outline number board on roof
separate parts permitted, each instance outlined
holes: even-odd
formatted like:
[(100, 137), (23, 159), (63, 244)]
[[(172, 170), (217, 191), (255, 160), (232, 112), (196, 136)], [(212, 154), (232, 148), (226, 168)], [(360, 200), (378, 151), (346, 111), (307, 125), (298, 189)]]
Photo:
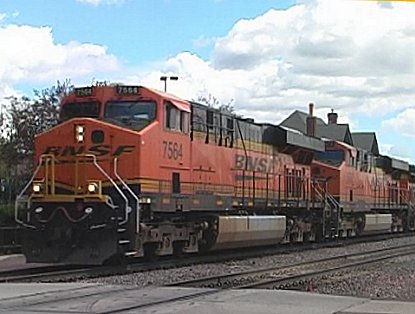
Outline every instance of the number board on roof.
[(77, 97), (85, 97), (92, 96), (94, 92), (94, 88), (91, 86), (87, 87), (74, 88), (74, 92)]
[(138, 95), (139, 93), (139, 86), (131, 86), (121, 85), (117, 85), (116, 88), (118, 94), (123, 95)]

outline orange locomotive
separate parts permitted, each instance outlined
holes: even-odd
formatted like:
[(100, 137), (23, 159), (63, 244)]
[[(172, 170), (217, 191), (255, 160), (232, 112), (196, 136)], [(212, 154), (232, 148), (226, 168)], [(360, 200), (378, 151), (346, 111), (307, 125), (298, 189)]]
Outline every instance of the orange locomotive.
[(351, 236), (377, 232), (388, 232), (415, 231), (414, 206), (414, 177), (410, 170), (411, 166), (406, 162), (385, 156), (375, 156), (368, 152), (338, 141), (326, 140), (326, 152), (316, 154), (312, 167), (312, 172), (315, 177), (322, 176), (327, 182), (327, 189), (330, 193), (328, 204), (339, 222), (332, 229), (332, 233), (341, 237)]
[(203, 250), (274, 244), (284, 241), (314, 240), (318, 232), (312, 226), (321, 224), (325, 201), (315, 198), (314, 185), (310, 176), (310, 167), (314, 151), (324, 151), (324, 143), (319, 139), (305, 136), (295, 131), (268, 124), (257, 124), (250, 120), (196, 103), (185, 101), (174, 96), (144, 87), (119, 85), (77, 88), (61, 103), (61, 123), (36, 137), (35, 143), (38, 166), (32, 179), (16, 200), (16, 220), (25, 226), (24, 254), (29, 262), (57, 262), (91, 264), (99, 264), (120, 256), (167, 255), (178, 252), (197, 252)]
[[(311, 241), (343, 235), (343, 230), (352, 235), (372, 229), (376, 232), (386, 231), (389, 217), (378, 211), (370, 217), (371, 207), (363, 210), (363, 219), (352, 210), (343, 211), (341, 195), (333, 181), (333, 173), (343, 173), (346, 157), (336, 166), (323, 159), (330, 147), (325, 140), (314, 137), (315, 123), (311, 113), (306, 121), (310, 136), (283, 126), (256, 123), (252, 120), (200, 104), (183, 100), (168, 94), (140, 86), (115, 85), (77, 88), (61, 102), (61, 123), (36, 137), (35, 143), (38, 165), (33, 177), (16, 199), (16, 220), (25, 227), (23, 252), (29, 262), (58, 262), (80, 264), (99, 264), (121, 258), (184, 253), (292, 242)], [(407, 209), (410, 201), (396, 207)], [(383, 212), (391, 207), (382, 207)]]
[(315, 194), (323, 195), (326, 203), (326, 214), (330, 219), (323, 219), (323, 233), (325, 238), (344, 237), (375, 233), (414, 231), (415, 227), (414, 203), (415, 167), (402, 160), (380, 155), (375, 132), (350, 132), (348, 124), (337, 124), (338, 115), (332, 111), (328, 116), (327, 125), (322, 119), (312, 116), (313, 104), (310, 104), (310, 115), (296, 110), (280, 124), (293, 128), (311, 136), (317, 136), (325, 141), (325, 152), (315, 152), (312, 164), (312, 176), (325, 181), (325, 190), (316, 185)]

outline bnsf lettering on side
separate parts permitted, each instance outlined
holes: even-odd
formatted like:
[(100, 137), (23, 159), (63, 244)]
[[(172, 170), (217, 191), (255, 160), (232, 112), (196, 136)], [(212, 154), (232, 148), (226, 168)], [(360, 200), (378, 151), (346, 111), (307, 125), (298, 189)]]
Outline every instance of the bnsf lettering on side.
[(271, 172), (275, 169), (275, 165), (276, 161), (268, 158), (239, 155), (235, 155), (235, 168), (238, 169), (251, 171), (262, 172)]
[(70, 157), (75, 156), (81, 154), (93, 154), (97, 156), (104, 156), (108, 155), (115, 156), (119, 156), (124, 153), (129, 153), (134, 151), (135, 147), (134, 145), (121, 145), (117, 147), (112, 151), (109, 145), (96, 145), (88, 148), (85, 146), (48, 146), (42, 154), (52, 154), (58, 157)]

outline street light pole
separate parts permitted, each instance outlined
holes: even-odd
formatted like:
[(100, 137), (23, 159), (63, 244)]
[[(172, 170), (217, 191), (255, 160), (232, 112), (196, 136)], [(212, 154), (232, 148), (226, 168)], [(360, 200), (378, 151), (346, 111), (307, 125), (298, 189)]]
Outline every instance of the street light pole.
[(171, 80), (177, 81), (178, 80), (178, 76), (161, 76), (160, 79), (162, 81), (164, 81), (164, 92), (167, 92), (167, 81), (168, 79)]

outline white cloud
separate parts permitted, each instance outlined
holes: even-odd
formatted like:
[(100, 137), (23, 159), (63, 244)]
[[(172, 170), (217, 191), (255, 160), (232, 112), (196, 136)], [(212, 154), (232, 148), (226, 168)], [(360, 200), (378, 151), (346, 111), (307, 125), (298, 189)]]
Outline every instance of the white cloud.
[[(257, 18), (239, 20), (224, 37), (216, 39), (210, 60), (204, 60), (191, 53), (180, 53), (166, 61), (162, 69), (180, 76), (182, 81), (170, 84), (172, 92), (178, 92), (181, 96), (194, 98), (203, 91), (208, 91), (220, 99), (235, 99), (235, 108), (245, 114), (274, 122), (279, 121), (295, 109), (307, 109), (307, 103), (314, 101), (317, 109), (326, 112), (333, 108), (345, 116), (344, 120), (352, 122), (355, 115), (383, 116), (413, 106), (415, 97), (415, 61), (412, 54), (415, 49), (415, 5), (410, 3), (397, 3), (387, 6), (380, 6), (375, 2), (336, 0), (310, 0), (283, 10), (270, 10)], [(144, 82), (153, 82), (154, 86), (162, 87), (155, 74), (152, 80), (148, 78)]]
[(200, 36), (197, 39), (193, 40), (193, 46), (196, 48), (204, 48), (210, 46), (215, 43), (215, 41), (216, 39), (212, 37)]
[(4, 21), (3, 22), (8, 19), (12, 18), (12, 19), (17, 17), (19, 16), (19, 12), (17, 11), (15, 11), (11, 13), (1, 13), (0, 11), (0, 21)]
[(53, 38), (52, 29), (48, 27), (38, 27), (26, 26), (8, 25), (0, 28), (0, 99), (9, 95), (5, 93), (11, 90), (12, 86), (17, 83), (37, 83), (41, 82), (54, 83), (59, 79), (70, 78), (73, 80), (87, 76), (90, 77), (97, 73), (110, 72), (116, 70), (120, 67), (119, 63), (116, 57), (108, 53), (106, 47), (95, 44), (85, 43), (81, 43), (73, 41), (65, 44), (55, 43)]
[[(161, 74), (179, 75), (180, 82), (168, 82), (168, 90), (186, 98), (194, 99), (201, 94), (212, 94), (224, 103), (234, 98), (237, 113), (264, 121), (278, 123), (296, 109), (307, 111), (307, 104), (313, 101), (316, 105), (316, 114), (324, 118), (331, 108), (339, 112), (339, 123), (349, 123), (353, 131), (358, 131), (357, 119), (362, 124), (365, 116), (379, 120), (392, 116), (398, 112), (402, 113), (382, 123), (375, 123), (380, 129), (376, 130), (369, 125), (358, 125), (368, 130), (378, 131), (380, 146), (388, 147), (386, 153), (404, 158), (411, 154), (415, 156), (415, 148), (409, 154), (398, 141), (405, 135), (415, 136), (415, 132), (412, 126), (415, 118), (415, 60), (412, 55), (415, 50), (415, 3), (395, 3), (388, 5), (380, 5), (376, 2), (337, 0), (308, 0), (301, 4), (295, 5), (285, 10), (270, 10), (257, 18), (239, 20), (224, 37), (214, 39), (214, 48), (210, 58), (205, 60), (192, 53), (180, 53), (157, 65), (158, 71), (143, 75), (139, 78), (142, 83), (161, 89), (163, 85), (159, 80)], [(386, 127), (388, 132), (379, 132)], [(204, 43), (204, 38), (199, 38), (200, 42)], [(390, 138), (393, 144), (387, 143)]]
[(75, 0), (78, 2), (94, 6), (105, 5), (116, 5), (124, 3), (124, 0)]
[[(140, 69), (123, 70), (114, 81), (145, 84), (163, 90), (163, 83), (159, 79), (161, 75), (178, 75), (181, 80), (168, 82), (168, 91), (188, 99), (195, 99), (200, 95), (212, 94), (225, 104), (234, 99), (236, 112), (262, 121), (279, 122), (295, 109), (306, 110), (309, 102), (315, 102), (317, 115), (324, 117), (333, 107), (339, 114), (339, 121), (351, 123), (353, 130), (358, 116), (368, 116), (382, 119), (389, 118), (381, 126), (399, 134), (413, 135), (410, 122), (415, 120), (415, 60), (412, 55), (415, 50), (415, 3), (396, 3), (381, 6), (377, 2), (340, 0), (308, 0), (284, 10), (272, 9), (258, 17), (239, 20), (222, 38), (207, 38), (202, 36), (193, 42), (200, 47), (214, 46), (210, 58), (203, 59), (191, 52), (183, 52)], [(119, 68), (118, 60), (102, 46), (75, 42), (60, 44), (54, 42), (51, 29), (9, 25), (0, 29), (0, 92), (14, 83), (47, 80), (54, 81), (68, 76), (78, 83)], [(120, 3), (115, 0), (77, 0), (92, 5)], [(392, 144), (386, 143), (379, 138), (381, 146), (392, 148)], [(401, 113), (390, 119), (396, 112)]]
[(385, 155), (402, 160), (408, 162), (412, 164), (415, 164), (415, 159), (413, 154), (407, 145), (397, 144), (381, 144), (380, 146), (380, 150), (381, 154)]
[[(362, 101), (385, 100), (392, 103), (400, 88), (408, 75), (413, 76), (415, 68), (412, 52), (415, 47), (415, 38), (410, 30), (414, 29), (415, 23), (412, 17), (415, 12), (415, 6), (397, 5), (392, 9), (380, 7), (375, 3), (333, 0), (312, 1), (307, 4), (295, 6), (287, 10), (271, 10), (261, 16), (251, 20), (240, 20), (227, 35), (217, 41), (213, 57), (213, 65), (219, 69), (242, 69), (254, 73), (259, 66), (263, 67), (278, 60), (286, 71), (271, 73), (280, 83), (285, 90), (295, 89), (297, 97), (302, 94), (309, 95), (311, 90), (319, 91), (317, 97), (324, 101), (331, 99), (340, 108), (346, 106), (357, 111)], [(277, 94), (274, 86), (263, 86), (271, 89), (270, 94)], [(399, 100), (411, 100), (411, 96)]]
[(415, 130), (414, 126), (415, 116), (415, 108), (409, 108), (404, 110), (398, 114), (394, 117), (383, 121), (382, 126), (385, 129), (389, 130), (393, 130), (402, 134), (403, 135), (411, 137), (415, 137)]

